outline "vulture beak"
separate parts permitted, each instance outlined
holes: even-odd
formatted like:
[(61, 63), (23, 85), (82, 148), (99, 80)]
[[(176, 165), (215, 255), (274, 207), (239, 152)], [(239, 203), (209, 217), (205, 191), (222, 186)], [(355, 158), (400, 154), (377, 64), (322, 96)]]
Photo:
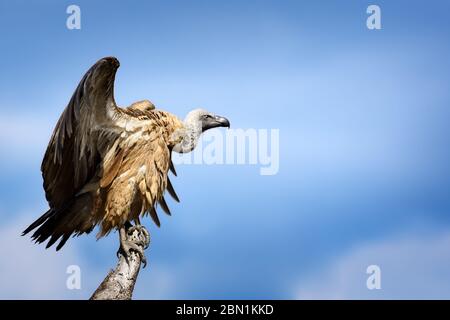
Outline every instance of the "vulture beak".
[(219, 116), (215, 116), (214, 119), (214, 120), (217, 124), (217, 127), (227, 127), (229, 130), (230, 126), (230, 123), (228, 119), (224, 117)]
[(215, 115), (216, 116), (211, 116), (202, 121), (202, 130), (203, 132), (209, 129), (219, 127), (225, 127), (230, 128), (230, 124), (229, 120), (224, 117), (219, 116)]

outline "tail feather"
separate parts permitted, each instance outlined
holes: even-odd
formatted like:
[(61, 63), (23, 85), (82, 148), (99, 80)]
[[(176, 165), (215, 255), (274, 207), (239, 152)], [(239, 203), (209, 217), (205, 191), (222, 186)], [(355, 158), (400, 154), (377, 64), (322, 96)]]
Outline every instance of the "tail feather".
[(59, 251), (65, 244), (69, 238), (70, 238), (71, 234), (65, 234), (62, 238), (58, 245), (57, 244), (56, 251)]
[(35, 221), (22, 232), (22, 236), (26, 235), (27, 234), (34, 229), (43, 223), (49, 218), (54, 215), (55, 211), (53, 208), (51, 208), (39, 218)]
[(56, 248), (57, 251), (61, 249), (73, 233), (79, 234), (88, 233), (92, 230), (95, 224), (91, 219), (90, 211), (91, 198), (89, 194), (83, 194), (70, 201), (67, 205), (60, 209), (56, 209), (52, 208), (34, 222), (26, 229), (24, 231), (22, 235), (24, 235), (37, 228), (31, 237), (37, 243), (41, 243), (50, 238), (45, 247), (48, 248), (55, 244), (62, 236), (62, 238)]

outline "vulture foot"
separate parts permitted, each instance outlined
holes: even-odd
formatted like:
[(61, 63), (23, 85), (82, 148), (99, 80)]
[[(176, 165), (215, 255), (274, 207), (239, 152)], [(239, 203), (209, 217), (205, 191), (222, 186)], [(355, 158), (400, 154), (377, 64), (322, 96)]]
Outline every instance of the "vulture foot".
[(138, 253), (145, 269), (147, 264), (147, 260), (145, 255), (144, 250), (148, 248), (150, 241), (150, 236), (148, 232), (143, 225), (138, 225), (129, 227), (128, 225), (120, 228), (120, 247), (116, 255), (122, 254), (128, 263), (129, 259), (131, 255), (131, 251)]
[(148, 248), (150, 241), (150, 235), (146, 228), (142, 225), (138, 224), (140, 225), (135, 225), (130, 227), (127, 232), (129, 236), (132, 236), (134, 232), (137, 232), (138, 237), (140, 240), (139, 244), (143, 246), (144, 250)]

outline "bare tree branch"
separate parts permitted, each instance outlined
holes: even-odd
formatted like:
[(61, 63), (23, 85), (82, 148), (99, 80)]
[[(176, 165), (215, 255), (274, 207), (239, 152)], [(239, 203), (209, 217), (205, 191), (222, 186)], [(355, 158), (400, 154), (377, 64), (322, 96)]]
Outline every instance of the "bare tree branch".
[[(110, 271), (106, 277), (93, 294), (89, 300), (131, 300), (134, 288), (139, 272), (142, 260), (140, 255), (136, 251), (131, 251), (128, 257), (128, 260), (121, 254), (117, 265), (115, 269)], [(136, 229), (131, 234), (127, 234), (128, 240), (131, 240), (144, 249), (148, 247), (150, 240), (148, 237), (144, 242), (142, 236)]]

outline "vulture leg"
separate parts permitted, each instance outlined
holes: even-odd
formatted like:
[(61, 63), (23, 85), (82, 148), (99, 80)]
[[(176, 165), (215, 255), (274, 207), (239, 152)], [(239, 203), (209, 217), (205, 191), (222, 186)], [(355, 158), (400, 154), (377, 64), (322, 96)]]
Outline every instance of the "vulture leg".
[[(119, 228), (120, 243), (120, 247), (118, 253), (122, 254), (127, 261), (130, 256), (131, 250), (132, 250), (138, 253), (143, 263), (145, 268), (147, 261), (144, 253), (144, 249), (147, 248), (150, 240), (149, 235), (146, 229), (141, 225), (132, 226), (128, 221), (125, 225)], [(138, 234), (139, 241), (132, 241), (128, 238), (137, 230)]]

